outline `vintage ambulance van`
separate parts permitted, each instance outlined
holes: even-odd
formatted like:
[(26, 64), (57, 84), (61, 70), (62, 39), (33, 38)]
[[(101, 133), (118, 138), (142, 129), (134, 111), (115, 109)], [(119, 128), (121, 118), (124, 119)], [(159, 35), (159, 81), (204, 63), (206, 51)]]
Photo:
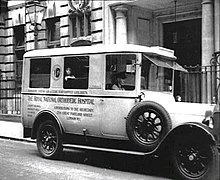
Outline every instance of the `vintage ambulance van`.
[(147, 47), (129, 44), (127, 45), (97, 45), (82, 47), (70, 47), (29, 51), (24, 55), (22, 91), (22, 121), (27, 135), (36, 140), (39, 153), (46, 158), (57, 158), (65, 147), (71, 147), (140, 155), (157, 155), (169, 157), (172, 163), (178, 179), (206, 179), (210, 176), (215, 177), (214, 173), (218, 163), (218, 151), (214, 135), (212, 134), (213, 122), (209, 112), (213, 110), (213, 106), (211, 105), (176, 102), (173, 96), (174, 75), (175, 71), (186, 71), (175, 62), (176, 58), (173, 51), (160, 47)]

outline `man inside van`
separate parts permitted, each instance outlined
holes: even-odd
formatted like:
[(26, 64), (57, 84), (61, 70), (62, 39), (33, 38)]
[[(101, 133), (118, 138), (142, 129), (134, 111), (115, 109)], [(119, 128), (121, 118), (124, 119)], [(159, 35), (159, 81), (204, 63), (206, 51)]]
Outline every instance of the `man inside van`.
[(112, 87), (110, 88), (113, 90), (125, 90), (123, 86), (124, 85), (124, 81), (127, 77), (125, 73), (123, 72), (119, 72), (121, 73), (117, 73), (115, 76), (115, 79)]

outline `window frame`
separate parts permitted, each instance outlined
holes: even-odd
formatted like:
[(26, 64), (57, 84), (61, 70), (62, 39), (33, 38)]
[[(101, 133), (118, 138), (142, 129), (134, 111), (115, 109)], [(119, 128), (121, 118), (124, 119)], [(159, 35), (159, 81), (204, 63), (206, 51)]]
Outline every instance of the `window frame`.
[[(172, 62), (170, 62), (160, 57), (153, 55), (154, 56), (150, 56), (143, 54), (142, 58), (141, 75), (141, 77), (145, 77), (146, 76), (142, 76), (143, 71), (143, 67), (145, 69), (145, 73), (147, 76), (147, 78), (145, 82), (145, 87), (141, 86), (141, 90), (145, 90), (149, 91), (160, 92), (172, 93), (173, 92), (174, 74), (174, 70), (172, 64)], [(149, 68), (146, 68), (147, 63)]]
[[(60, 30), (61, 28), (60, 23), (61, 25), (60, 18), (61, 17), (55, 17), (51, 18), (48, 18), (46, 21), (47, 32), (47, 36), (48, 48), (51, 48), (60, 47), (60, 42), (61, 34)], [(58, 39), (52, 39), (55, 37), (52, 37), (52, 33), (55, 34), (56, 34), (57, 31), (52, 32), (52, 31), (54, 27), (54, 31), (56, 29), (56, 25), (54, 24), (59, 23), (59, 26), (58, 31), (59, 31), (58, 35), (59, 35)]]
[[(22, 25), (15, 26), (13, 27), (14, 37), (14, 51), (16, 59), (15, 60), (15, 64), (14, 68), (16, 81), (16, 86), (17, 84), (18, 88), (21, 88), (22, 80), (22, 68), (23, 56), (25, 52), (25, 25), (21, 24)], [(17, 42), (21, 40), (21, 43), (19, 43)]]
[[(74, 89), (72, 90), (79, 89), (85, 90), (89, 89), (89, 78), (90, 60), (90, 56), (88, 55), (77, 55), (73, 56), (65, 56), (64, 59), (63, 78), (63, 89)], [(70, 76), (68, 75), (69, 78), (66, 79), (66, 70), (69, 67), (73, 70), (73, 74)], [(82, 68), (89, 68), (85, 71), (83, 71), (82, 72)], [(83, 76), (82, 75), (83, 72), (87, 75), (85, 77)], [(82, 58), (84, 59), (79, 59)], [(77, 64), (78, 66), (75, 65)], [(70, 83), (71, 81), (71, 85)], [(85, 63), (87, 64), (84, 64)], [(81, 65), (83, 66), (80, 66)]]
[[(15, 26), (13, 27), (14, 37), (15, 48), (16, 50), (23, 49), (24, 49), (25, 45), (25, 25), (17, 25), (19, 26)], [(20, 40), (22, 40), (21, 43), (20, 42), (19, 44)]]
[[(91, 13), (88, 14), (84, 13), (82, 14), (76, 15), (76, 14), (69, 16), (70, 25), (70, 36), (73, 42), (74, 41), (81, 39), (86, 40), (90, 40), (91, 38)], [(79, 20), (82, 19), (83, 19), (83, 21)]]
[[(131, 52), (126, 53), (120, 52), (122, 53), (118, 52), (120, 53), (109, 53), (105, 55), (105, 85), (104, 89), (108, 91), (110, 90), (111, 91), (115, 91), (109, 87), (108, 78), (109, 80), (108, 75), (109, 77), (108, 72), (110, 72), (111, 71), (107, 71), (108, 65), (107, 61), (107, 57), (113, 55), (119, 56), (120, 55), (131, 55), (129, 56), (133, 55), (134, 57), (134, 59), (131, 59), (136, 61), (132, 64), (135, 66), (135, 70), (129, 74), (129, 71), (128, 73), (125, 65), (125, 71), (124, 71), (128, 79), (131, 78), (131, 74), (134, 81), (132, 84), (134, 87), (133, 89), (125, 89), (124, 88), (125, 92), (131, 91), (135, 91), (136, 90), (137, 78), (136, 80), (137, 73), (137, 69), (136, 65), (138, 57), (138, 54), (136, 53)], [(112, 72), (115, 72), (110, 75), (111, 77), (110, 76), (111, 81), (111, 85), (112, 85), (114, 80), (113, 79), (114, 74), (120, 73), (121, 72), (119, 68), (118, 69), (118, 65), (121, 63), (118, 63)], [(115, 60), (116, 63), (119, 61)], [(127, 64), (127, 62), (126, 63), (126, 65), (128, 65), (130, 64)], [(127, 86), (129, 86), (128, 83)], [(127, 60), (125, 61), (129, 61)], [(119, 91), (121, 91), (120, 89)]]
[[(30, 61), (30, 67), (29, 82), (29, 86), (27, 87), (32, 88), (38, 88), (38, 89), (42, 88), (49, 89), (51, 86), (51, 68), (52, 62), (51, 58), (45, 57), (47, 58), (31, 58)], [(38, 77), (41, 75), (47, 75), (47, 79), (40, 79), (44, 81), (40, 81), (45, 83), (45, 80), (48, 80), (47, 86), (42, 86), (42, 85), (38, 87), (36, 87), (33, 85), (31, 84), (34, 82), (32, 82), (34, 78), (33, 79), (32, 75), (36, 75)], [(45, 70), (47, 70), (49, 74), (45, 73), (34, 73), (33, 67), (34, 68), (41, 67), (45, 68), (45, 67), (47, 68), (45, 64), (46, 61), (48, 61), (47, 64), (48, 62), (48, 66), (49, 68)], [(33, 62), (35, 62), (37, 63), (32, 65)], [(36, 64), (40, 65), (41, 66), (36, 66)], [(44, 76), (40, 77), (43, 78), (43, 77)], [(43, 61), (44, 63), (41, 62)], [(37, 83), (37, 80), (36, 81)]]

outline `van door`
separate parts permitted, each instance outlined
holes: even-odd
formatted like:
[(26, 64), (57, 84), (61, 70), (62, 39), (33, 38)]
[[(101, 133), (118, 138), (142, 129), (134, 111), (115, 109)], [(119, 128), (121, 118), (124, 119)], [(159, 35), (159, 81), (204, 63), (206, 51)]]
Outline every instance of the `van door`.
[(122, 53), (118, 54), (107, 54), (105, 58), (105, 70), (106, 68), (105, 77), (105, 84), (104, 95), (102, 101), (102, 107), (103, 111), (102, 113), (101, 128), (101, 132), (104, 136), (108, 136), (125, 138), (127, 137), (126, 132), (126, 118), (131, 108), (135, 105), (135, 101), (137, 92), (137, 85), (136, 83), (138, 79), (136, 68), (137, 55), (130, 53)]

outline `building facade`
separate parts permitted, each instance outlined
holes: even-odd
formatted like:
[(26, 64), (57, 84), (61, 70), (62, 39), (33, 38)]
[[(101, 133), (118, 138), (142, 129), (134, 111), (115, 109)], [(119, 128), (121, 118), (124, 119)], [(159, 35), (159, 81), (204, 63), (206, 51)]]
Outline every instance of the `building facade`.
[[(193, 68), (199, 67), (199, 77), (192, 75), (176, 73), (175, 95), (181, 95), (185, 101), (210, 103), (215, 102), (216, 88), (219, 83), (218, 77), (220, 77), (219, 66), (211, 66), (210, 61), (213, 57), (213, 53), (220, 51), (220, 5), (219, 0), (190, 0), (123, 0), (119, 1), (97, 0), (64, 0), (60, 1), (54, 0), (41, 1), (25, 0), (16, 1), (8, 0), (1, 0), (0, 23), (0, 70), (1, 75), (0, 84), (0, 114), (20, 114), (20, 102), (22, 59), (25, 52), (35, 49), (102, 44), (121, 44), (125, 43), (152, 46), (161, 46), (174, 49), (179, 64)], [(34, 17), (38, 17), (35, 24), (30, 20)], [(38, 3), (38, 7), (34, 9), (34, 3)], [(187, 77), (191, 84), (186, 85)], [(189, 88), (194, 90), (189, 94)], [(46, 8), (40, 9), (40, 5)]]

